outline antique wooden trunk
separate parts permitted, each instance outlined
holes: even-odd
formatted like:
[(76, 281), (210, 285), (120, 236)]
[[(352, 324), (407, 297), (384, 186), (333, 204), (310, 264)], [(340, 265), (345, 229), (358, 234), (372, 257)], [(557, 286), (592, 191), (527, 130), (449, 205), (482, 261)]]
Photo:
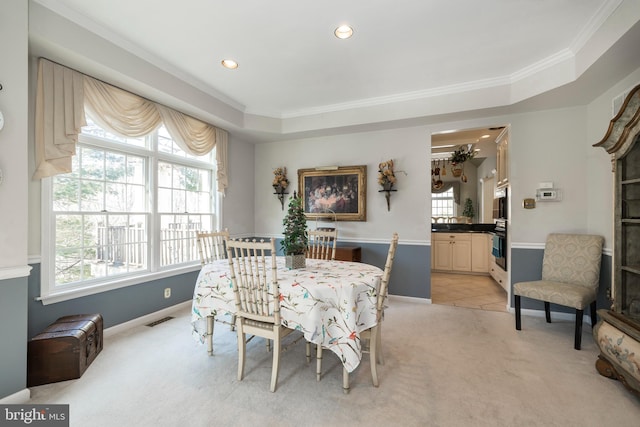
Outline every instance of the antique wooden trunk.
[(103, 317), (99, 314), (87, 314), (61, 317), (43, 331), (28, 342), (28, 364), (27, 387), (79, 378), (102, 350), (103, 346)]

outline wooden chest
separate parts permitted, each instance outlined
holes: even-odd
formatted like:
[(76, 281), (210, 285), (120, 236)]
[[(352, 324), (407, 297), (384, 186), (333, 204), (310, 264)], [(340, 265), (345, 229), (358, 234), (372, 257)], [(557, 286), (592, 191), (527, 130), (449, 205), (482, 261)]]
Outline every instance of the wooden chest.
[(79, 378), (102, 350), (103, 346), (103, 317), (99, 314), (87, 314), (61, 317), (43, 331), (28, 342), (28, 350), (27, 354), (28, 362), (27, 385), (28, 387)]

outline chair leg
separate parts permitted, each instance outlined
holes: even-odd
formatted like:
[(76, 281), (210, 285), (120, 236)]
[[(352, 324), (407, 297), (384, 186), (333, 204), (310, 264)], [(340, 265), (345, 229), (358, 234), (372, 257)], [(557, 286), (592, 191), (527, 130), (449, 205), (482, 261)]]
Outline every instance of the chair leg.
[(515, 314), (516, 330), (521, 330), (521, 296), (519, 295), (515, 295)]
[(343, 392), (346, 394), (348, 394), (350, 390), (349, 381), (349, 373), (346, 368), (343, 367)]
[(276, 387), (279, 368), (280, 354), (281, 345), (279, 331), (273, 341), (273, 353), (272, 372), (270, 390), (271, 392), (275, 392)]
[(596, 301), (593, 301), (590, 306), (591, 324), (592, 328), (594, 328), (597, 322), (597, 312)]
[(377, 360), (376, 362), (378, 349), (377, 347), (378, 345), (378, 336), (379, 324), (373, 328), (377, 330), (372, 330), (370, 336), (370, 347), (369, 349), (372, 380), (374, 387), (378, 387), (379, 385), (377, 373)]
[(551, 323), (550, 310), (550, 303), (546, 301), (545, 300), (544, 305), (546, 321), (547, 323)]
[(575, 335), (574, 346), (575, 350), (580, 350), (581, 346), (582, 325), (583, 321), (583, 310), (576, 309)]
[(214, 317), (212, 316), (207, 316), (206, 319), (206, 329), (207, 327), (206, 336), (206, 342), (209, 356), (213, 354), (213, 343), (214, 321)]
[(246, 348), (246, 337), (240, 319), (236, 325), (237, 336), (238, 346), (238, 371), (237, 376), (239, 382), (243, 379), (244, 371), (245, 358)]
[(320, 381), (321, 377), (322, 367), (322, 345), (318, 344), (317, 345), (316, 354), (317, 364), (316, 371), (317, 381)]
[(305, 349), (306, 351), (306, 355), (307, 363), (310, 363), (311, 357), (311, 343), (308, 341), (307, 340)]
[(377, 332), (377, 348), (376, 353), (377, 361), (380, 365), (384, 365), (384, 360), (382, 350), (381, 329), (381, 322), (378, 323)]
[(236, 315), (231, 315), (231, 324), (230, 329), (231, 331), (235, 331)]

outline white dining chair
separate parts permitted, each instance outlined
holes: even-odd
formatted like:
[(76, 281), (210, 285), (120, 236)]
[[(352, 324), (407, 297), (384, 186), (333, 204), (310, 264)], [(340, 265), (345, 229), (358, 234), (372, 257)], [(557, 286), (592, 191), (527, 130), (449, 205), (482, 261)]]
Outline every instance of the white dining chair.
[[(360, 332), (360, 342), (369, 341), (369, 350), (372, 379), (373, 385), (378, 388), (379, 384), (377, 370), (377, 363), (383, 364), (381, 328), (384, 315), (385, 302), (388, 294), (388, 286), (399, 238), (398, 233), (394, 233), (389, 248), (379, 289), (377, 293), (376, 304), (376, 324), (370, 328)], [(322, 369), (322, 346), (319, 345), (317, 349), (317, 381), (320, 381)], [(347, 394), (349, 390), (349, 373), (346, 368), (343, 368), (343, 389)]]
[(228, 229), (222, 231), (210, 232), (200, 231), (196, 232), (196, 240), (202, 265), (218, 260), (223, 259), (227, 257), (225, 246), (225, 241), (229, 239), (230, 235)]
[[(230, 236), (228, 229), (220, 231), (196, 231), (196, 241), (202, 266), (217, 260), (226, 259), (227, 255), (225, 245)], [(206, 338), (206, 342), (209, 356), (213, 354), (213, 343), (214, 321), (225, 324), (230, 325), (232, 331), (235, 327), (235, 318), (232, 314), (230, 321), (225, 321), (219, 317), (215, 318), (211, 315), (206, 318), (207, 327)]]
[(308, 244), (306, 252), (306, 258), (329, 260), (335, 260), (337, 243), (337, 236), (338, 232), (336, 228), (332, 230), (308, 230)]
[(235, 300), (236, 327), (238, 347), (238, 370), (237, 377), (240, 382), (243, 378), (246, 355), (246, 334), (262, 337), (273, 341), (273, 355), (270, 391), (274, 392), (276, 388), (280, 359), (281, 343), (282, 338), (294, 331), (281, 325), (280, 308), (280, 296), (277, 276), (275, 243), (272, 237), (269, 242), (252, 240), (227, 240), (227, 249), (231, 278)]

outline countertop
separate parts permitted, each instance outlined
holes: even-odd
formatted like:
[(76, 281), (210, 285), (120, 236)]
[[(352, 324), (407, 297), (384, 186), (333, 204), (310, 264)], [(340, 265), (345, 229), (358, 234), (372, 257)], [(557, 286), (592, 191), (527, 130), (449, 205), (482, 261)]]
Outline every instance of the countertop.
[(472, 224), (454, 223), (448, 224), (436, 223), (432, 223), (432, 233), (450, 233), (454, 232), (457, 233), (493, 233), (495, 230), (495, 224)]

